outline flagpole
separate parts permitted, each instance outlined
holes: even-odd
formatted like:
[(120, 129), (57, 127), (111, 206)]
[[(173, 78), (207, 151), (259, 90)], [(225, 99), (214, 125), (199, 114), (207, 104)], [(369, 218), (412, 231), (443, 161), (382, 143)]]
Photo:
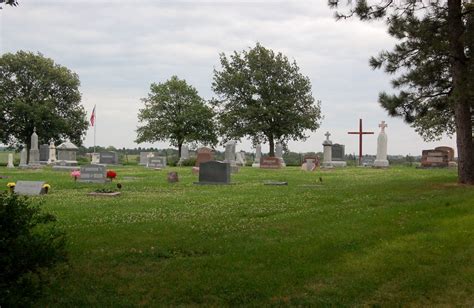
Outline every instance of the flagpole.
[(96, 110), (96, 104), (94, 107), (94, 153), (96, 153), (96, 112), (95, 108)]

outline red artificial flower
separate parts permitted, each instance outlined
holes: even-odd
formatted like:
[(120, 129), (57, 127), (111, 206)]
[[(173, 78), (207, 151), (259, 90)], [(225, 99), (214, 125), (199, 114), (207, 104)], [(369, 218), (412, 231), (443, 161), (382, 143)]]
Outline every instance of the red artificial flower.
[(116, 178), (117, 174), (115, 171), (111, 170), (107, 171), (107, 175), (106, 173), (107, 178), (114, 179)]

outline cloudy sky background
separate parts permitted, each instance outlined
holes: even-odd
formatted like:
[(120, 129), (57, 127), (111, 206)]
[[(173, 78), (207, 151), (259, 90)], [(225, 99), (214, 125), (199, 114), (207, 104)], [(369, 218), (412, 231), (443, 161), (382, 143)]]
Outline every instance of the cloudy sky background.
[[(383, 49), (391, 49), (395, 41), (389, 37), (383, 23), (364, 23), (357, 20), (335, 21), (326, 0), (248, 1), (228, 0), (210, 1), (148, 0), (110, 1), (74, 0), (21, 0), (17, 8), (6, 7), (0, 13), (0, 53), (22, 50), (39, 52), (74, 71), (80, 76), (83, 105), (89, 114), (97, 104), (97, 145), (124, 147), (138, 147), (135, 143), (138, 110), (142, 105), (140, 98), (146, 96), (152, 82), (163, 82), (175, 74), (197, 88), (201, 96), (207, 99), (213, 97), (211, 86), (214, 67), (219, 67), (219, 52), (229, 53), (252, 47), (258, 42), (297, 61), (302, 73), (310, 77), (313, 88), (313, 96), (322, 101), (323, 122), (319, 130), (311, 133), (306, 142), (294, 141), (289, 143), (290, 150), (299, 152), (310, 151), (321, 151), (325, 132), (330, 131), (332, 142), (346, 144), (346, 154), (358, 152), (358, 138), (346, 132), (358, 129), (358, 118), (364, 118), (364, 129), (379, 132), (378, 123), (384, 119), (388, 124), (389, 154), (421, 155), (421, 150), (441, 145), (455, 146), (455, 140), (447, 138), (433, 143), (425, 143), (414, 130), (400, 119), (390, 118), (377, 102), (379, 90), (390, 90), (390, 77), (381, 71), (372, 71), (368, 65), (368, 59)], [(364, 153), (375, 154), (377, 134), (364, 137)], [(86, 146), (93, 146), (93, 129), (89, 128), (85, 141)], [(251, 150), (250, 142), (243, 140), (238, 149)], [(167, 147), (168, 143), (153, 143), (139, 146)]]

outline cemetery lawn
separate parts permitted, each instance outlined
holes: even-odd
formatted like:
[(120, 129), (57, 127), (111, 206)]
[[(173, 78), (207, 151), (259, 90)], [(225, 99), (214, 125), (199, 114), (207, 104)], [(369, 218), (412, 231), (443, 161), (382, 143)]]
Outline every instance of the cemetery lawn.
[[(113, 167), (118, 174), (117, 180), (104, 186), (111, 187), (118, 181), (123, 185), (121, 197), (110, 198), (85, 196), (102, 185), (75, 183), (68, 174), (47, 169), (40, 171), (23, 171), (0, 168), (0, 175), (9, 175), (10, 179), (0, 179), (0, 184), (5, 190), (7, 182), (22, 180), (46, 180), (52, 187), (49, 195), (35, 198), (44, 200), (43, 208), (57, 216), (60, 227), (68, 233), (69, 265), (55, 277), (38, 305), (51, 307), (74, 306), (201, 306), (335, 305), (474, 306), (474, 188), (456, 185), (456, 170), (422, 170), (406, 167), (393, 167), (387, 170), (357, 168), (311, 173), (305, 173), (294, 167), (279, 171), (245, 168), (231, 178), (235, 185), (221, 186), (192, 185), (197, 179), (187, 167), (155, 171), (136, 166)], [(180, 183), (167, 184), (166, 171), (179, 171)], [(263, 186), (265, 180), (287, 181), (289, 186)]]

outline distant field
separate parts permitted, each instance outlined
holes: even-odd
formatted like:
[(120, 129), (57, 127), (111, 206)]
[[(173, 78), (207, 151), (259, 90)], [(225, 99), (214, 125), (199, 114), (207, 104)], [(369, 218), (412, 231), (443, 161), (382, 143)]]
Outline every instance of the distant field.
[[(56, 278), (39, 305), (51, 307), (78, 306), (110, 307), (133, 306), (267, 306), (291, 305), (312, 306), (474, 306), (474, 188), (456, 185), (456, 170), (422, 170), (399, 166), (386, 170), (355, 168), (311, 173), (304, 173), (295, 167), (279, 171), (245, 168), (231, 177), (235, 184), (226, 186), (199, 186), (192, 183), (198, 180), (188, 168), (171, 168), (161, 171), (148, 170), (138, 166), (113, 167), (118, 174), (118, 182), (123, 184), (122, 196), (115, 198), (94, 198), (85, 195), (101, 185), (75, 183), (68, 174), (49, 170), (27, 171), (0, 169), (0, 174), (11, 176), (0, 180), (0, 186), (6, 188), (6, 182), (21, 180), (45, 180), (52, 186), (51, 193), (44, 197), (44, 209), (55, 214), (69, 238), (70, 265), (66, 275)], [(178, 171), (180, 183), (170, 184), (166, 182), (166, 171)], [(265, 180), (288, 181), (289, 186), (263, 186)]]

